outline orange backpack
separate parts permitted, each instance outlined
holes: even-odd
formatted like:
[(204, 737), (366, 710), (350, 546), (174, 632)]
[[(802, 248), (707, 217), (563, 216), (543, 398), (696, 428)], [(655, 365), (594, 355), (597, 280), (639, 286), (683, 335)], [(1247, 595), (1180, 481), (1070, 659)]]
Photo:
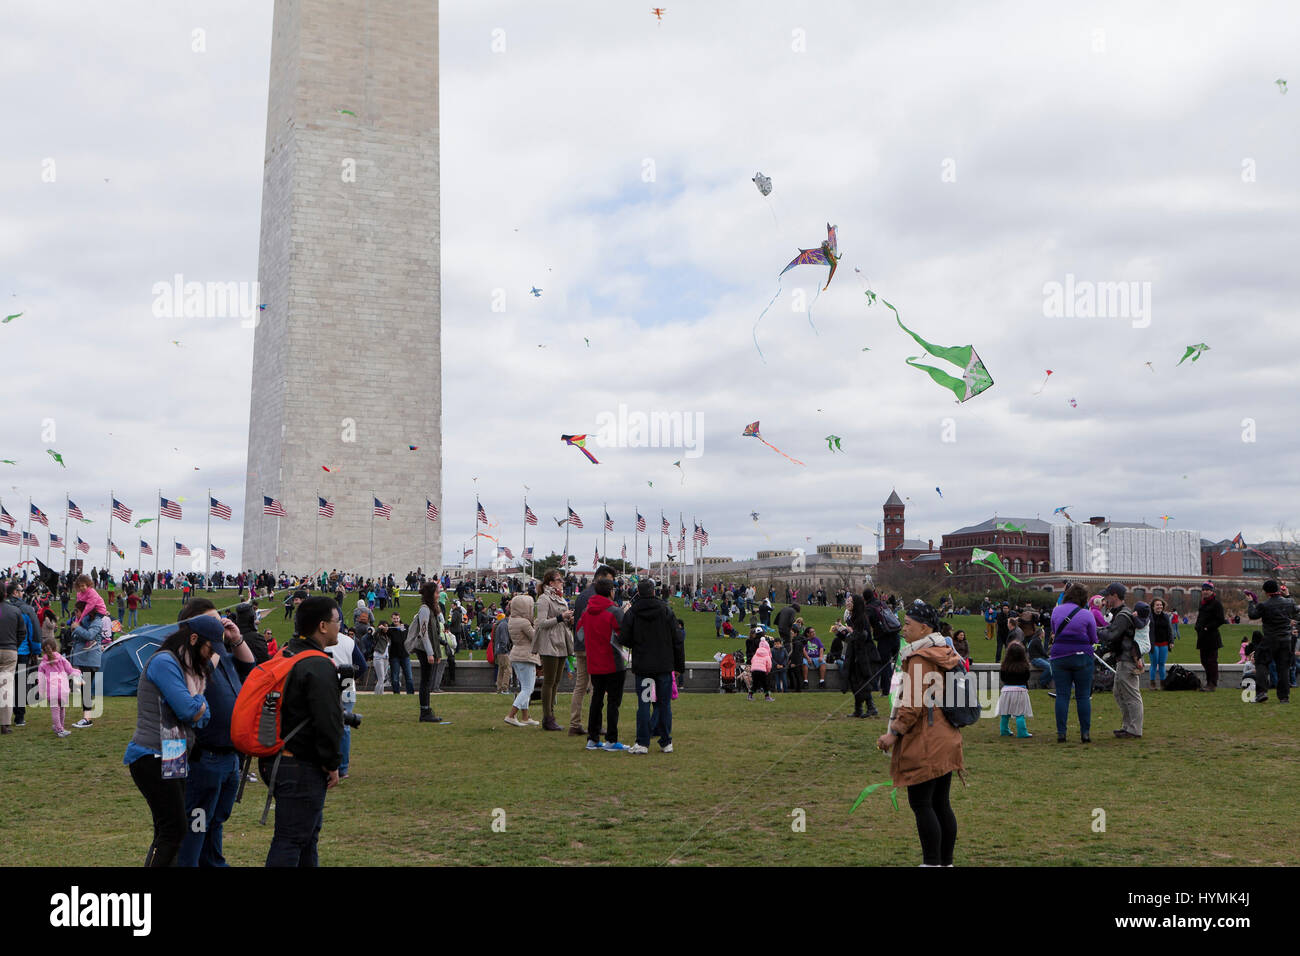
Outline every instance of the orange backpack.
[(257, 757), (267, 757), (279, 754), (283, 749), (287, 740), (301, 728), (301, 724), (282, 736), (281, 708), (284, 685), (293, 667), (298, 661), (311, 657), (329, 657), (321, 650), (306, 650), (290, 657), (276, 656), (257, 666), (243, 683), (234, 705), (231, 720), (231, 738), (233, 746), (242, 753)]

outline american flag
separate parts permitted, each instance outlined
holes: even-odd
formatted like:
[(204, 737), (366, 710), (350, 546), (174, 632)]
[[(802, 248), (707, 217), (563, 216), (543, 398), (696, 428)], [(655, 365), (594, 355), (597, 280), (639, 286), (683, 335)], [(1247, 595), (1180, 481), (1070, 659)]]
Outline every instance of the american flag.
[(684, 553), (685, 549), (686, 533), (683, 525), (680, 530), (680, 534), (678, 546), (679, 553)]
[(264, 503), (263, 514), (267, 516), (287, 517), (287, 513), (279, 500), (264, 495)]
[(671, 530), (670, 525), (666, 518), (661, 515), (661, 519), (662, 523), (661, 533), (665, 535), (671, 535)]
[(216, 499), (210, 497), (210, 507), (209, 514), (223, 520), (230, 520), (232, 516), (232, 512), (230, 507), (221, 503)]
[(636, 522), (636, 528), (638, 532), (644, 533), (647, 529), (647, 525), (644, 517), (637, 513)]
[(56, 534), (51, 533), (50, 538), (50, 546), (54, 548), (58, 548), (62, 549), (64, 546), (64, 540)]
[(174, 541), (175, 554), (178, 556), (191, 556), (191, 551), (188, 547), (177, 541)]
[(145, 540), (141, 539), (140, 544), (140, 553), (142, 556), (154, 554), (152, 547)]
[(213, 543), (210, 547), (212, 557), (219, 559), (226, 559), (226, 551), (218, 547)]
[(584, 527), (581, 519), (574, 510), (570, 506), (568, 509), (568, 519), (571, 526), (580, 529)]
[(614, 524), (607, 511), (606, 510), (605, 515), (604, 529), (607, 531), (614, 531)]
[(706, 530), (704, 530), (701, 525), (701, 536), (702, 534), (701, 543), (703, 545), (708, 545), (709, 542), (709, 538)]
[[(130, 522), (132, 515), (132, 510), (128, 508), (115, 498), (112, 501), (112, 517), (123, 522)], [(179, 505), (178, 512), (177, 517), (179, 517)]]
[(40, 542), (36, 534), (25, 531), (22, 534), (22, 541), (34, 547), (39, 547)]
[(47, 516), (36, 506), (33, 503), (30, 507), (30, 520), (43, 525), (48, 528), (49, 524)]
[(373, 516), (378, 517), (382, 517), (386, 519), (391, 519), (392, 512), (390, 507), (386, 505), (377, 498), (374, 497)]
[(531, 561), (533, 558), (533, 553), (534, 549), (532, 545), (525, 548), (523, 555), (524, 559)]
[(499, 549), (504, 552), (505, 556), (512, 561), (514, 558), (514, 554), (508, 546), (503, 546)]
[(12, 528), (15, 527), (15, 521), (3, 506), (0, 506), (0, 521)]
[(526, 525), (536, 526), (538, 522), (537, 516), (532, 512), (529, 506), (525, 505), (525, 519)]
[(621, 549), (621, 557), (623, 561), (627, 561), (627, 550), (625, 542), (624, 542)]
[(467, 558), (474, 553), (474, 549), (470, 548), (469, 549), (465, 549), (463, 554), (463, 558)]
[(479, 523), (488, 524), (488, 519), (485, 510), (481, 504), (476, 502), (477, 506), (477, 520)]
[[(0, 542), (17, 545), (21, 542), (21, 536), (16, 532), (11, 532), (0, 528)], [(86, 546), (86, 552), (90, 548)]]
[(67, 513), (68, 517), (81, 521), (84, 521), (84, 515), (71, 499), (67, 499)]
[(699, 524), (695, 522), (694, 527), (693, 540), (697, 542), (706, 543), (707, 538), (703, 530)]
[(439, 510), (437, 506), (433, 505), (429, 499), (426, 499), (426, 516), (429, 521), (436, 521), (439, 517)]
[(179, 503), (161, 496), (160, 503), (160, 512), (162, 516), (172, 518), (178, 520), (182, 519), (182, 510)]
[(593, 562), (592, 567), (594, 571), (599, 565), (600, 561), (599, 549), (598, 546), (594, 549)]
[(78, 535), (76, 546), (76, 551), (83, 553), (89, 553), (90, 549), (89, 543), (84, 542)]
[(110, 539), (109, 543), (109, 547), (112, 552), (121, 558), (125, 558), (124, 554)]
[(318, 496), (318, 517), (334, 518), (334, 505), (323, 498)]

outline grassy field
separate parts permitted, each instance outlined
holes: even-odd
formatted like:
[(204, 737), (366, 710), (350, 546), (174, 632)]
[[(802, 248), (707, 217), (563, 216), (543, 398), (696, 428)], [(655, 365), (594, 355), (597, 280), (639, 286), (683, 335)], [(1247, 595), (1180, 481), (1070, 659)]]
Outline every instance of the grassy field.
[[(911, 814), (902, 793), (900, 813), (878, 791), (851, 817), (847, 810), (863, 784), (887, 779), (887, 759), (871, 747), (884, 722), (846, 719), (851, 699), (838, 694), (782, 695), (770, 705), (734, 695), (687, 694), (674, 703), (675, 754), (638, 756), (582, 751), (582, 739), (504, 725), (506, 697), (447, 693), (436, 706), (450, 725), (420, 725), (414, 698), (361, 696), (357, 706), (366, 722), (353, 736), (351, 777), (329, 794), (320, 852), (325, 865), (685, 864), (912, 865), (920, 861)], [(999, 739), (993, 719), (964, 730), (969, 788), (954, 785), (954, 807), (960, 823), (957, 865), (1283, 865), (1295, 862), (1300, 846), (1289, 798), (1299, 782), (1296, 713), (1273, 704), (1248, 708), (1236, 694), (1146, 694), (1146, 736), (1139, 742), (1112, 739), (1118, 709), (1109, 694), (1094, 698), (1094, 745), (1057, 745), (1046, 694), (1035, 690), (1031, 740)], [(1, 743), (9, 799), (0, 820), (0, 865), (137, 865), (150, 842), (150, 814), (120, 760), (135, 723), (135, 699), (111, 699), (94, 728), (55, 739), (43, 712), (29, 711), (28, 724)], [(225, 829), (225, 855), (236, 866), (262, 863), (272, 832), (256, 824), (266, 789), (253, 783)], [(634, 709), (626, 698), (620, 725), (624, 741), (634, 736)], [(806, 814), (806, 832), (792, 832), (796, 808)], [(1104, 834), (1092, 830), (1098, 807), (1106, 812)], [(491, 829), (496, 810), (504, 812), (505, 832)]]

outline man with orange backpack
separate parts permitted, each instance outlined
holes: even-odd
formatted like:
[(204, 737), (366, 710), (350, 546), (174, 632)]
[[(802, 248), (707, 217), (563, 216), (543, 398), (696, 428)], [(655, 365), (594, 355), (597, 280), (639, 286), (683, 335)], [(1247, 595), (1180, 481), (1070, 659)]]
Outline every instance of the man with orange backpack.
[[(276, 661), (301, 657), (288, 669), (279, 698), (278, 727), (274, 736), (283, 741), (277, 768), (270, 756), (262, 756), (259, 767), (263, 780), (268, 781), (275, 803), (275, 829), (265, 866), (318, 866), (317, 843), (322, 824), (326, 791), (338, 784), (343, 730), (343, 713), (338, 672), (327, 650), (337, 643), (342, 616), (333, 598), (312, 595), (298, 605), (293, 636), (280, 655), (258, 668), (274, 667)], [(255, 685), (256, 671), (245, 682), (245, 689)], [(259, 711), (270, 708), (270, 702), (257, 701)]]

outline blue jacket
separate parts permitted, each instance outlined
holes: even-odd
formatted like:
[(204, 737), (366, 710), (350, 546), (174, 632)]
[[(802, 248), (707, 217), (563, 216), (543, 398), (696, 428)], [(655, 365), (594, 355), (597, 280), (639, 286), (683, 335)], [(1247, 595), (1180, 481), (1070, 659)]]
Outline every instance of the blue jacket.
[(230, 727), (234, 704), (242, 685), (236, 669), (233, 657), (221, 641), (213, 643), (213, 670), (207, 679), (204, 695), (208, 704), (208, 721), (196, 730), (197, 743), (203, 748), (228, 750), (234, 748), (230, 736)]
[(20, 657), (32, 654), (41, 654), (41, 631), (33, 609), (26, 603), (12, 598), (9, 602), (19, 613), (19, 621), (18, 632), (19, 640), (17, 652)]

